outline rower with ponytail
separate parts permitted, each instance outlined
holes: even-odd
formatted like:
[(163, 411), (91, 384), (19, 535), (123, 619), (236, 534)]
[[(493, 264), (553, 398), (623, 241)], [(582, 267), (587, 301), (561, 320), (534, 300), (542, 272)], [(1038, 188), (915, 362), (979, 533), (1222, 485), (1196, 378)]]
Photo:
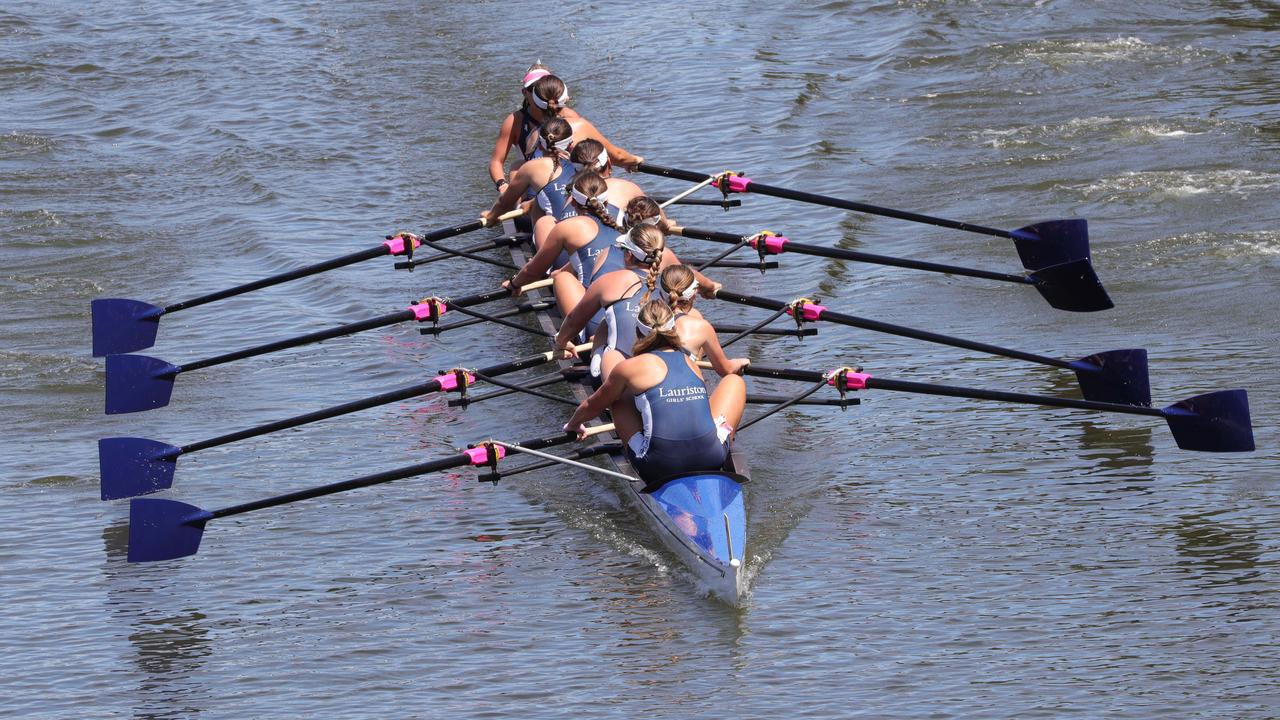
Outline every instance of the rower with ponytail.
[(608, 188), (610, 211), (621, 219), (623, 210), (631, 200), (644, 195), (644, 191), (633, 181), (615, 176), (612, 172), (613, 165), (603, 144), (593, 139), (585, 139), (576, 143), (570, 158), (579, 172), (592, 171), (600, 174), (605, 180)]
[(546, 66), (538, 62), (530, 66), (522, 81), (522, 105), (504, 119), (489, 161), (488, 172), (498, 192), (503, 193), (508, 182), (505, 165), (512, 147), (520, 152), (522, 159), (512, 166), (512, 173), (524, 162), (538, 156), (540, 152), (537, 142), (538, 128), (547, 120), (556, 117), (562, 118), (570, 124), (573, 142), (592, 139), (603, 144), (611, 160), (626, 167), (635, 167), (642, 159), (610, 143), (593, 124), (566, 105), (569, 97), (566, 84)]
[(617, 364), (598, 390), (579, 405), (564, 427), (569, 432), (582, 433), (582, 424), (609, 409), (629, 460), (644, 480), (654, 482), (683, 473), (721, 469), (728, 458), (731, 439), (745, 408), (746, 385), (741, 375), (731, 374), (723, 377), (711, 396), (698, 368), (683, 346), (677, 330), (675, 313), (665, 301), (654, 297), (641, 306), (637, 318), (638, 339), (634, 346), (635, 355)]
[[(540, 243), (554, 226), (557, 203), (562, 211), (565, 201), (565, 190), (573, 177), (574, 167), (568, 160), (572, 141), (572, 130), (566, 119), (554, 117), (545, 121), (540, 128), (537, 141), (544, 151), (542, 156), (527, 161), (516, 170), (500, 196), (491, 209), (482, 214), (481, 219), (487, 224), (492, 224), (498, 216), (514, 208), (521, 199), (537, 198), (530, 211), (536, 243)], [(544, 219), (544, 215), (553, 216)]]

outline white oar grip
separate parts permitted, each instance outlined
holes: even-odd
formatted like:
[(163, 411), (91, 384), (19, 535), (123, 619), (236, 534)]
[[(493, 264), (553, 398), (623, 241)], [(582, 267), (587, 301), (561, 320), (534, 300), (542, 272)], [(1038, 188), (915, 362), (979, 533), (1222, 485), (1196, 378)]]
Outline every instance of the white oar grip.
[(526, 293), (530, 291), (547, 287), (552, 285), (554, 281), (550, 278), (546, 278), (526, 285), (523, 285), (520, 290), (521, 293)]

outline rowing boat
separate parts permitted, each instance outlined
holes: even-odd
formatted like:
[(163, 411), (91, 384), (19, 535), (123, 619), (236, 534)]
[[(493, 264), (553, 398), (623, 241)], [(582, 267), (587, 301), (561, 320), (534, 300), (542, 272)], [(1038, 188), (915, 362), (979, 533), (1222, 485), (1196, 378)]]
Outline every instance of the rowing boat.
[[(683, 564), (711, 594), (731, 604), (737, 605), (748, 589), (744, 563), (747, 539), (744, 487), (749, 478), (747, 464), (739, 451), (731, 452), (724, 471), (689, 473), (649, 485), (639, 477), (618, 442), (609, 451), (600, 455), (615, 473), (628, 476), (629, 480), (616, 479), (620, 492), (658, 541)], [(542, 330), (553, 336), (563, 319), (552, 301), (548, 309), (534, 314)], [(581, 403), (593, 390), (589, 373), (580, 373), (569, 383), (574, 397)], [(523, 243), (510, 248), (513, 263), (522, 267), (530, 259)], [(553, 299), (544, 288), (533, 292), (534, 299)], [(560, 360), (562, 370), (572, 366), (572, 361)]]

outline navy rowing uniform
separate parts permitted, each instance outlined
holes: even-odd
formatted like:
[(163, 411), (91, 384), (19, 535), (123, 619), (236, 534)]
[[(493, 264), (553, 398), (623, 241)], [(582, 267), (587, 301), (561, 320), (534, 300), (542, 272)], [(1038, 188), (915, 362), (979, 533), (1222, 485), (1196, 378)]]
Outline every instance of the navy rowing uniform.
[(607, 350), (616, 350), (626, 358), (632, 357), (632, 350), (637, 334), (637, 320), (640, 307), (646, 272), (638, 269), (632, 268), (638, 280), (626, 290), (621, 298), (603, 306), (602, 312), (597, 314), (599, 319), (594, 328), (588, 323), (589, 337), (595, 336), (595, 329), (603, 325), (607, 328), (604, 344), (593, 349), (590, 369), (593, 376), (597, 377), (601, 375), (600, 362), (603, 355)]
[(556, 222), (575, 216), (577, 213), (570, 204), (568, 186), (573, 179), (576, 173), (575, 165), (563, 160), (560, 163), (560, 170), (558, 175), (547, 182), (536, 195), (538, 205), (546, 215), (553, 217)]
[(719, 426), (711, 414), (706, 385), (689, 365), (683, 352), (669, 350), (650, 353), (662, 360), (667, 371), (663, 381), (633, 398), (643, 421), (643, 430), (630, 438), (626, 448), (627, 457), (643, 479), (651, 483), (680, 473), (721, 469), (727, 459), (729, 450), (727, 429)]
[(527, 110), (527, 106), (523, 105), (515, 111), (520, 124), (517, 139), (517, 146), (525, 161), (529, 160), (539, 155), (540, 148), (535, 144), (533, 148), (529, 148), (529, 140), (531, 135), (538, 130), (539, 124), (535, 122)]
[(570, 263), (584, 287), (589, 287), (593, 274), (593, 270), (597, 256), (606, 249), (612, 246), (620, 233), (616, 230), (603, 224), (598, 218), (588, 214), (587, 216), (597, 225), (597, 232), (594, 238), (587, 244), (572, 253)]

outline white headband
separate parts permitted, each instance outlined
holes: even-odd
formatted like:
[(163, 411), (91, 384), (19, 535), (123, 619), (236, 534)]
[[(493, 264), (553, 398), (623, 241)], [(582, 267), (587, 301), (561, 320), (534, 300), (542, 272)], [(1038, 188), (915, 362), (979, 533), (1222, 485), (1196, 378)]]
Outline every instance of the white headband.
[(661, 215), (641, 219), (637, 219), (630, 215), (624, 213), (623, 222), (626, 226), (631, 227), (639, 225), (650, 225), (657, 226), (661, 221)]
[(621, 234), (616, 238), (614, 243), (616, 247), (627, 250), (638, 261), (642, 263), (649, 264), (651, 255), (639, 247), (631, 240), (630, 232)]
[(699, 284), (695, 279), (690, 286), (680, 293), (679, 293), (678, 297), (683, 300), (688, 300), (693, 298), (699, 288)]
[[(553, 144), (554, 148), (559, 151), (567, 151), (572, 143), (572, 136), (570, 136)], [(538, 141), (538, 145), (545, 150), (548, 149), (547, 142), (545, 136), (539, 134)]]
[(593, 198), (589, 197), (574, 187), (570, 192), (572, 200), (576, 202), (583, 207), (587, 207), (592, 198), (603, 204), (607, 202), (607, 189)]
[[(548, 102), (541, 98), (536, 92), (532, 94), (532, 99), (535, 105), (541, 109), (545, 110), (548, 109)], [(558, 104), (563, 105), (568, 99), (568, 93), (567, 86), (565, 86), (561, 94), (557, 100)]]
[[(662, 325), (655, 329), (659, 332), (669, 332), (675, 329), (676, 318), (674, 316)], [(648, 326), (638, 319), (636, 321), (636, 328), (644, 335), (648, 335), (654, 332), (655, 328)]]

